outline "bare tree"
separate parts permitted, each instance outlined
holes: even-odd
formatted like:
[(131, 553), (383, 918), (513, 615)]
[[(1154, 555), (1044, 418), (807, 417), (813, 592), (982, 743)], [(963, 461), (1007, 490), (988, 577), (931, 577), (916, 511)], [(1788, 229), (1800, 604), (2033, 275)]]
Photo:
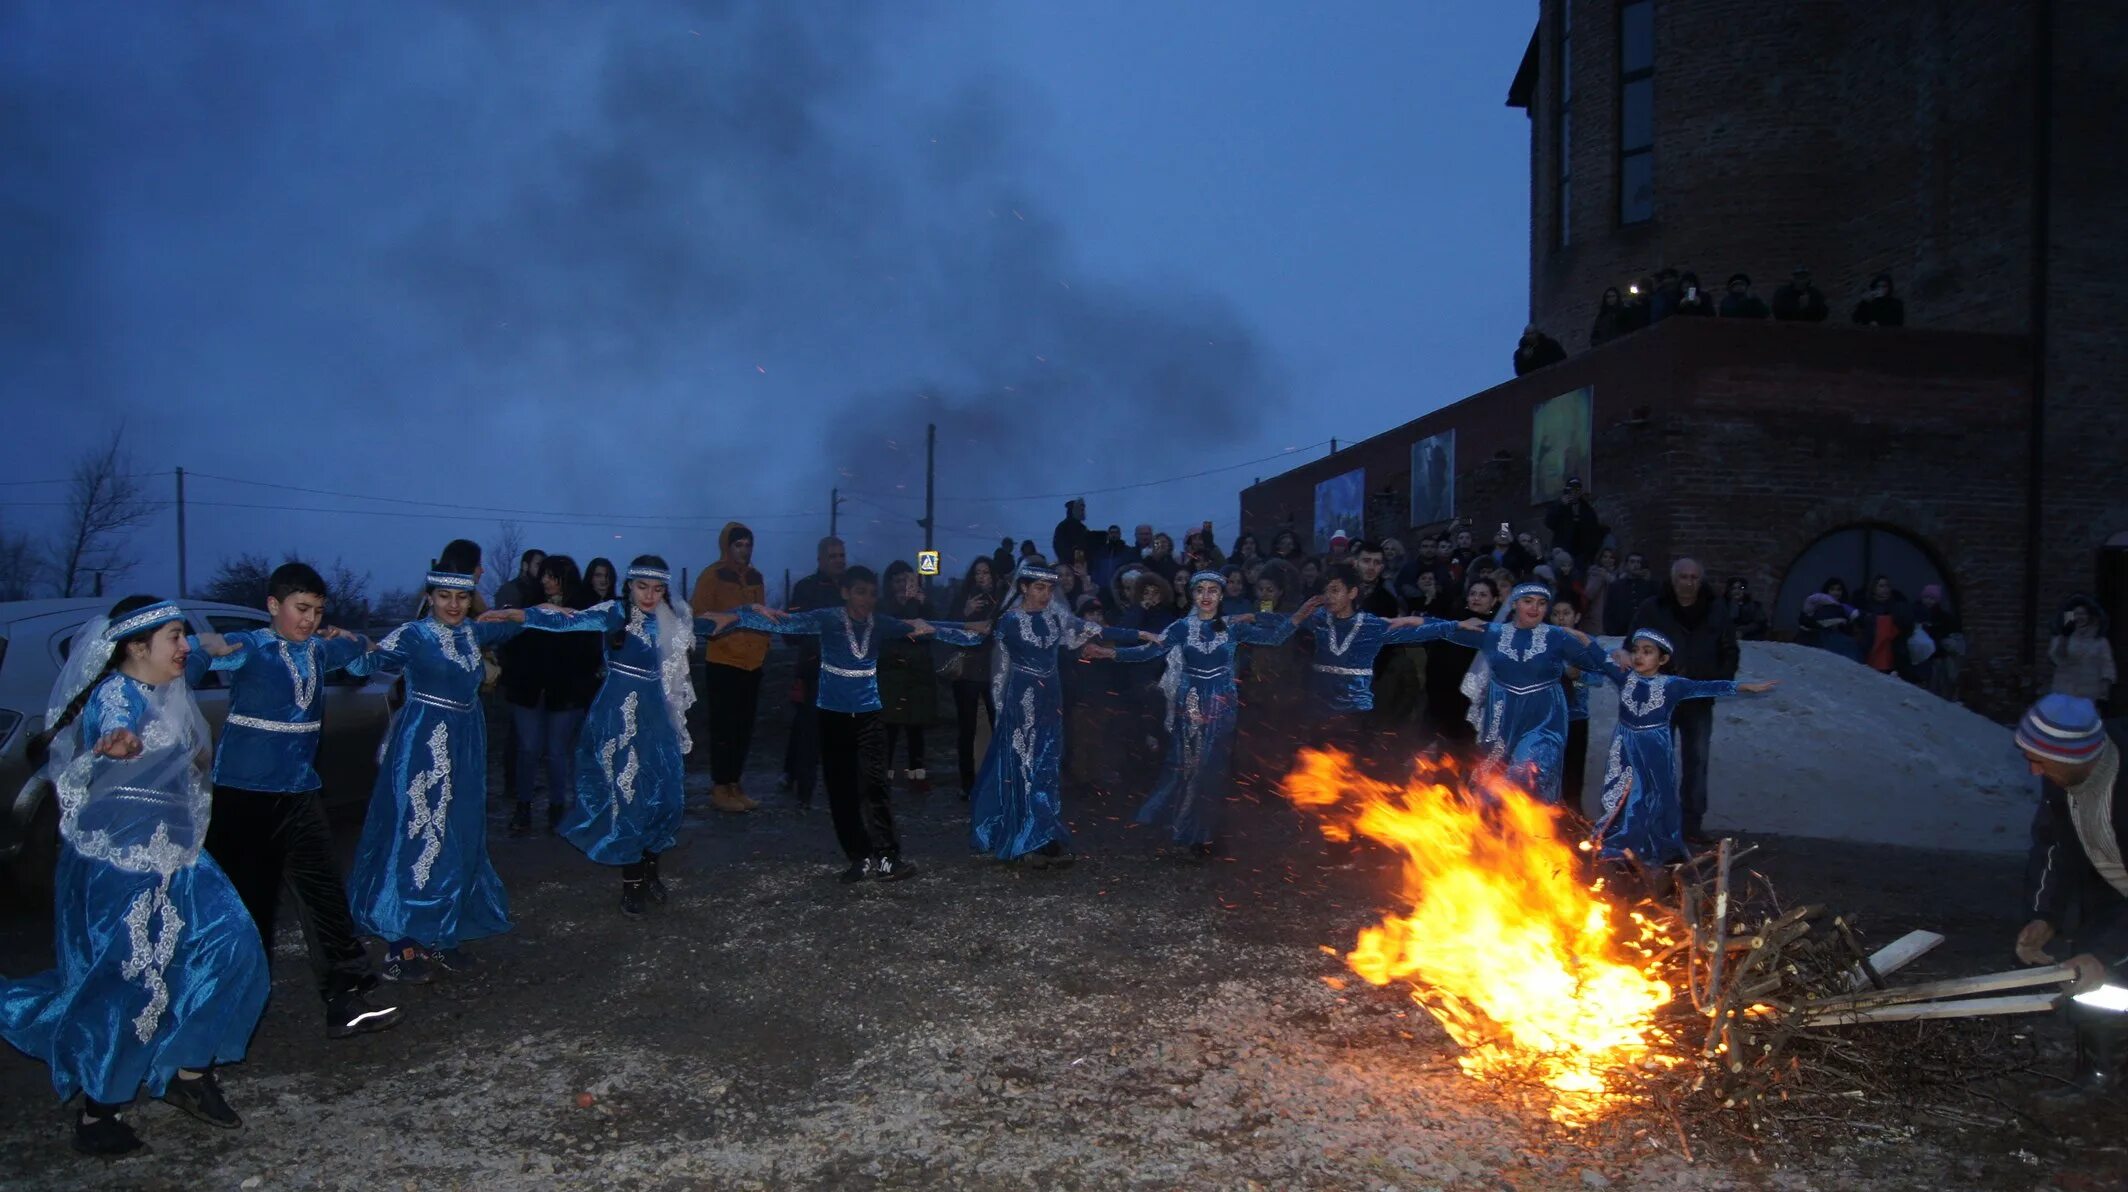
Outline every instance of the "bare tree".
[(496, 536), (485, 549), (484, 561), (487, 578), (496, 586), (516, 578), (519, 570), (519, 557), (528, 544), (522, 525), (512, 519), (499, 522)]
[(47, 548), (45, 561), (61, 596), (78, 596), (92, 591), (97, 575), (116, 577), (130, 568), (135, 561), (127, 550), (132, 532), (151, 516), (157, 506), (145, 497), (129, 456), (123, 449), (121, 428), (101, 447), (84, 456), (75, 466), (62, 526)]
[(37, 581), (40, 566), (34, 543), (28, 535), (0, 530), (0, 601), (15, 601), (29, 598)]
[(214, 574), (196, 594), (200, 599), (264, 609), (269, 592), (269, 580), (274, 564), (264, 555), (244, 553), (220, 561)]

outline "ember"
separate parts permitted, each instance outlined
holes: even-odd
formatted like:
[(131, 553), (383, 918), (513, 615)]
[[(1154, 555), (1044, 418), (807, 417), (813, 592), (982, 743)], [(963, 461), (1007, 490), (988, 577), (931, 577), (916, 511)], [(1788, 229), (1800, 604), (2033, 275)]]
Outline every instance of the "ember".
[(1503, 780), (1460, 774), (1453, 763), (1421, 758), (1410, 782), (1399, 787), (1364, 776), (1341, 753), (1304, 750), (1283, 791), (1293, 803), (1320, 816), (1323, 834), (1335, 840), (1365, 837), (1397, 851), (1404, 861), (1398, 895), (1410, 908), (1362, 931), (1346, 961), (1355, 973), (1378, 986), (1409, 979), (1414, 997), (1466, 1051), (1458, 1060), (1465, 1073), (1478, 1079), (1530, 1072), (1557, 1093), (1552, 1117), (1570, 1123), (1604, 1107), (1609, 1074), (1630, 1065), (1676, 1063), (1651, 1040), (1657, 1014), (1673, 997), (1672, 987), (1657, 975), (1656, 954), (1669, 944), (1661, 924), (1617, 908), (1597, 884), (1583, 884), (1577, 859), (1558, 834), (1558, 811)]

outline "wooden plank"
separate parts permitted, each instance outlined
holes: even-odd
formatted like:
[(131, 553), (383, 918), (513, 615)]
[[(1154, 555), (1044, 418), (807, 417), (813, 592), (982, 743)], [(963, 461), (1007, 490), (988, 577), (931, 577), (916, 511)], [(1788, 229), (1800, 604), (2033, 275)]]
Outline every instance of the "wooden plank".
[(1823, 1010), (1810, 1012), (1809, 1026), (1830, 1026), (1885, 1022), (1974, 1017), (2047, 1012), (2056, 1008), (2061, 996), (2055, 992), (1933, 1002), (1884, 1005), (1848, 1010)]
[(1822, 1008), (1846, 1008), (1932, 1000), (2046, 985), (2064, 985), (2076, 980), (2076, 970), (2071, 966), (2064, 964), (2035, 968), (2029, 968), (1864, 992), (1807, 1003), (1804, 1009), (1809, 1012)]
[[(1944, 935), (1924, 930), (1915, 930), (1870, 955), (1869, 963), (1879, 976), (1886, 976), (1910, 964), (1944, 942)], [(1857, 964), (1849, 973), (1846, 987), (1852, 990), (1860, 990), (1869, 984), (1861, 966)]]

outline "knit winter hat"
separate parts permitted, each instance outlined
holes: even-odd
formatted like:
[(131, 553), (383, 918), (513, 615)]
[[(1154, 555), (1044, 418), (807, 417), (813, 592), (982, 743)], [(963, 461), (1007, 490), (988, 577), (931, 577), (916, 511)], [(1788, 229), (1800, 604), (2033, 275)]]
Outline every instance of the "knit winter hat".
[(2096, 759), (2104, 744), (2106, 735), (2095, 705), (2088, 699), (2060, 694), (2049, 694), (2037, 701), (2020, 720), (2015, 736), (2017, 745), (2029, 755), (2070, 765), (2080, 765)]

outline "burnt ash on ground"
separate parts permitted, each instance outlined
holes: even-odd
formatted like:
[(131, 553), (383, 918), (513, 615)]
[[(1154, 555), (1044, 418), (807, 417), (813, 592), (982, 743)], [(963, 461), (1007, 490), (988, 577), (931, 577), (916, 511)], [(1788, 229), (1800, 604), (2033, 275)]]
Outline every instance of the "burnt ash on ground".
[[(715, 816), (698, 789), (682, 845), (667, 856), (673, 905), (638, 922), (617, 915), (617, 879), (553, 837), (506, 838), (507, 801), (490, 799), (491, 851), (511, 893), (516, 933), (476, 945), (479, 973), (393, 993), (409, 1010), (399, 1030), (335, 1044), (324, 1039), (296, 928), (284, 923), (275, 951), (275, 994), (247, 1062), (224, 1074), (245, 1129), (217, 1133), (152, 1103), (135, 1116), (154, 1153), (111, 1166), (74, 1156), (43, 1066), (0, 1049), (0, 1186), (62, 1188), (1581, 1188), (2114, 1188), (2128, 1178), (2123, 1114), (2040, 1120), (2019, 1109), (2067, 1061), (2066, 1031), (2049, 1019), (1881, 1027), (1958, 1058), (1953, 1071), (1912, 1064), (1912, 1097), (1857, 1096), (1831, 1082), (1748, 1121), (1630, 1105), (1588, 1130), (1553, 1126), (1541, 1090), (1477, 1083), (1457, 1074), (1453, 1047), (1403, 990), (1367, 987), (1332, 954), (1381, 913), (1393, 873), (1380, 855), (1337, 869), (1310, 826), (1272, 796), (1237, 794), (1226, 856), (1204, 863), (1155, 855), (1155, 839), (1129, 823), (1138, 789), (1090, 795), (1070, 807), (1082, 860), (1069, 870), (1034, 871), (968, 855), (964, 805), (954, 789), (895, 796), (908, 854), (924, 871), (908, 883), (841, 887), (825, 809), (792, 810), (764, 772), (751, 785), (765, 809), (748, 817)], [(1951, 938), (1902, 980), (2008, 968), (2020, 877), (2014, 860), (1767, 837), (1751, 861), (1783, 894), (1848, 912), (1874, 944), (1924, 926)], [(49, 913), (13, 909), (0, 924), (0, 971), (24, 973), (49, 963)]]

